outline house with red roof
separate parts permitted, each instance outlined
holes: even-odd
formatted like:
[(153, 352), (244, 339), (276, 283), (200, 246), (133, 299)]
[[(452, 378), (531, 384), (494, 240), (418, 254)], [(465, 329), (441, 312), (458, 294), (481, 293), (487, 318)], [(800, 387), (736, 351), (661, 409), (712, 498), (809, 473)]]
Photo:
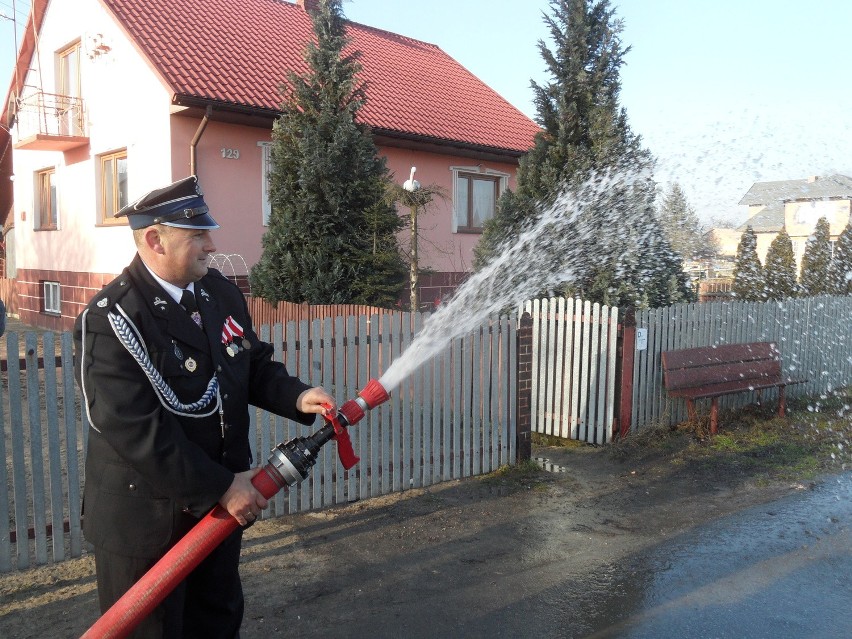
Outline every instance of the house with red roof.
[[(243, 280), (258, 258), (270, 210), (266, 191), (272, 124), (279, 114), (280, 88), (289, 71), (304, 72), (303, 48), (313, 33), (309, 11), (316, 0), (34, 0), (3, 113), (11, 131), (14, 178), (11, 205), (4, 207), (9, 277), (16, 278), (20, 319), (28, 323), (58, 330), (68, 329), (89, 298), (128, 263), (135, 250), (127, 223), (112, 214), (145, 192), (195, 173), (220, 228), (213, 237), (220, 253), (215, 262), (225, 274)], [(431, 272), (422, 282), (421, 301), (440, 299), (470, 269), (473, 250), (501, 192), (513, 187), (519, 159), (532, 145), (538, 126), (435, 45), (352, 22), (346, 26), (352, 49), (361, 51), (362, 79), (367, 85), (367, 101), (360, 113), (395, 178), (404, 183), (414, 165), (418, 182), (443, 186), (451, 198), (434, 201), (421, 216), (420, 266)]]

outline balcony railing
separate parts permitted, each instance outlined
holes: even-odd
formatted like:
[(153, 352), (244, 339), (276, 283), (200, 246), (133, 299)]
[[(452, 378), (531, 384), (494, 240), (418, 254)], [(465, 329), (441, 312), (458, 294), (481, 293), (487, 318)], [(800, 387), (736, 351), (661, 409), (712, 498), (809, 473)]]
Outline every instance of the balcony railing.
[(84, 103), (81, 98), (40, 92), (36, 92), (19, 100), (17, 108), (17, 116), (18, 148), (53, 150), (66, 150), (88, 143)]

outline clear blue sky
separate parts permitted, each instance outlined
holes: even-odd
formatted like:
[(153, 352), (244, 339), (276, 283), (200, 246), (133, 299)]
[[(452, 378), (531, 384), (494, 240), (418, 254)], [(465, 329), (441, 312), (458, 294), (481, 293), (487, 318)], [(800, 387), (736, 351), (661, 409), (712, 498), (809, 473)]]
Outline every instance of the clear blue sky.
[[(610, 5), (624, 22), (623, 43), (631, 47), (621, 74), (623, 88), (621, 98), (632, 127), (659, 160), (658, 180), (663, 184), (675, 179), (684, 188), (693, 206), (706, 221), (714, 217), (742, 221), (745, 210), (736, 203), (755, 181), (796, 179), (839, 172), (852, 176), (852, 84), (848, 80), (852, 3), (847, 0), (813, 0), (795, 3), (772, 0), (610, 0)], [(550, 9), (548, 0), (344, 0), (344, 11), (348, 19), (437, 44), (531, 118), (535, 116), (529, 80), (548, 81), (536, 42), (549, 37), (541, 16)], [(8, 87), (15, 50), (10, 20), (0, 18), (0, 71)], [(24, 0), (0, 0), (0, 14), (11, 16), (13, 2), (18, 10), (19, 38), (31, 3)]]

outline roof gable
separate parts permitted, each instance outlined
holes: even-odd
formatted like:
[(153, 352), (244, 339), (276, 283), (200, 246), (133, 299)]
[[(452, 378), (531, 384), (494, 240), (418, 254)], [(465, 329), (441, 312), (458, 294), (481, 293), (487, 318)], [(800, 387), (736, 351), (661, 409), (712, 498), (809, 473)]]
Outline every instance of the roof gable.
[[(277, 112), (281, 99), (278, 87), (290, 70), (303, 74), (307, 67), (303, 59), (304, 45), (313, 34), (310, 16), (296, 4), (282, 0), (102, 0), (175, 94)], [(538, 126), (435, 45), (351, 22), (347, 30), (352, 48), (361, 52), (361, 79), (367, 83), (367, 100), (358, 118), (376, 130), (519, 152), (530, 149)]]

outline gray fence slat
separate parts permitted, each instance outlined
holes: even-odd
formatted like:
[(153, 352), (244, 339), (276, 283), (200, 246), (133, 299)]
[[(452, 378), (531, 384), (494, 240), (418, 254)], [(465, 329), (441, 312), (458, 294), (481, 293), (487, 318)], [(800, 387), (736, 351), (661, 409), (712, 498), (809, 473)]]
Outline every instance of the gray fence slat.
[(0, 457), (4, 460), (0, 470), (0, 571), (5, 572), (11, 570), (12, 566), (11, 558), (12, 552), (10, 537), (11, 530), (10, 523), (10, 517), (4, 514), (12, 512), (9, 497), (12, 487), (7, 469), (8, 463), (8, 456), (6, 443), (7, 437), (11, 438), (12, 427), (10, 423), (7, 427), (7, 420), (4, 407), (7, 393), (3, 388), (9, 384), (0, 384)]
[(442, 480), (447, 481), (453, 477), (452, 455), (453, 447), (453, 433), (454, 429), (452, 425), (453, 413), (453, 406), (452, 347), (452, 343), (450, 349), (446, 349), (441, 355), (441, 371), (443, 404), (442, 409)]
[[(422, 411), (419, 416), (414, 414), (414, 405), (422, 405), (422, 388), (423, 366), (424, 362), (420, 362), (419, 365), (411, 375), (411, 397), (412, 401), (411, 420), (411, 471), (409, 475), (409, 485), (416, 488), (422, 486), (421, 476), (423, 460), (421, 454), (423, 449), (422, 428), (420, 420), (422, 416)], [(411, 340), (420, 331), (420, 314), (416, 313), (412, 315), (413, 330), (411, 334)]]
[(73, 366), (73, 336), (71, 332), (63, 332), (60, 339), (60, 346), (62, 362), (63, 402), (63, 410), (65, 430), (67, 482), (69, 529), (70, 557), (79, 557), (82, 553), (80, 463), (80, 452), (78, 447), (77, 428), (79, 421), (75, 403), (76, 391)]
[[(289, 441), (287, 429), (284, 418), (278, 415), (272, 415), (271, 420), (269, 441), (266, 447), (261, 449), (262, 453), (257, 462), (263, 464), (271, 453), (273, 447)], [(271, 330), (271, 344), (273, 345), (274, 359), (286, 364), (286, 355), (284, 351), (284, 326), (281, 322), (268, 326), (261, 326), (261, 332), (265, 329)], [(287, 512), (289, 498), (287, 490), (281, 490), (274, 496), (272, 507), (268, 510), (279, 516)]]
[(56, 370), (56, 341), (54, 332), (46, 332), (42, 339), (44, 358), (44, 375), (46, 426), (48, 442), (48, 473), (47, 478), (49, 489), (50, 499), (51, 539), (51, 550), (54, 562), (65, 558), (64, 527), (64, 495), (62, 477), (62, 444), (59, 425), (59, 401)]
[(509, 363), (508, 370), (509, 384), (506, 394), (508, 398), (508, 413), (506, 417), (506, 422), (509, 426), (509, 432), (507, 432), (509, 456), (505, 463), (513, 463), (517, 456), (517, 443), (516, 439), (517, 425), (517, 412), (518, 362), (517, 333), (518, 319), (515, 315), (509, 319)]
[(38, 337), (36, 333), (28, 332), (25, 338), (25, 350), (27, 390), (27, 398), (29, 422), (31, 483), (31, 492), (35, 538), (35, 556), (38, 563), (47, 563), (46, 507), (43, 434), (40, 413), (38, 354)]
[[(429, 486), (432, 482), (432, 440), (433, 436), (432, 411), (433, 366), (435, 361), (431, 358), (420, 367), (418, 388), (419, 398), (417, 402), (421, 407), (419, 423), (422, 436), (422, 444), (417, 447), (421, 461), (420, 472), (416, 473), (420, 486)], [(429, 318), (429, 314), (417, 315), (416, 326), (416, 332), (418, 335)]]
[(8, 370), (8, 378), (10, 406), (10, 417), (13, 469), (13, 491), (15, 518), (17, 565), (19, 569), (28, 567), (30, 563), (29, 558), (27, 493), (25, 450), (23, 427), (23, 413), (20, 362), (20, 351), (17, 333), (9, 332), (7, 336)]
[[(391, 416), (390, 404), (386, 401), (379, 409), (379, 420), (381, 427), (381, 486), (382, 494), (387, 494), (391, 489), (391, 475), (392, 453), (391, 443), (393, 426)], [(390, 366), (393, 360), (392, 340), (388, 337), (391, 333), (391, 319), (389, 315), (381, 316), (381, 323), (383, 339), (381, 346), (381, 353), (383, 365), (383, 373)]]
[(483, 333), (481, 362), (480, 367), (482, 381), (481, 398), (476, 404), (482, 406), (480, 431), (482, 444), (480, 450), (482, 472), (490, 472), (493, 468), (491, 462), (492, 441), (491, 436), (493, 424), (497, 422), (496, 415), (492, 415), (489, 399), (494, 393), (492, 386), (493, 356), (494, 341), (497, 334), (497, 326), (493, 325), (481, 328)]
[(471, 343), (471, 380), (470, 389), (471, 393), (469, 402), (471, 435), (471, 466), (473, 475), (479, 475), (481, 467), (481, 456), (482, 445), (480, 425), (481, 416), (479, 399), (480, 395), (481, 373), (481, 341), (482, 335), (480, 327), (468, 336)]

